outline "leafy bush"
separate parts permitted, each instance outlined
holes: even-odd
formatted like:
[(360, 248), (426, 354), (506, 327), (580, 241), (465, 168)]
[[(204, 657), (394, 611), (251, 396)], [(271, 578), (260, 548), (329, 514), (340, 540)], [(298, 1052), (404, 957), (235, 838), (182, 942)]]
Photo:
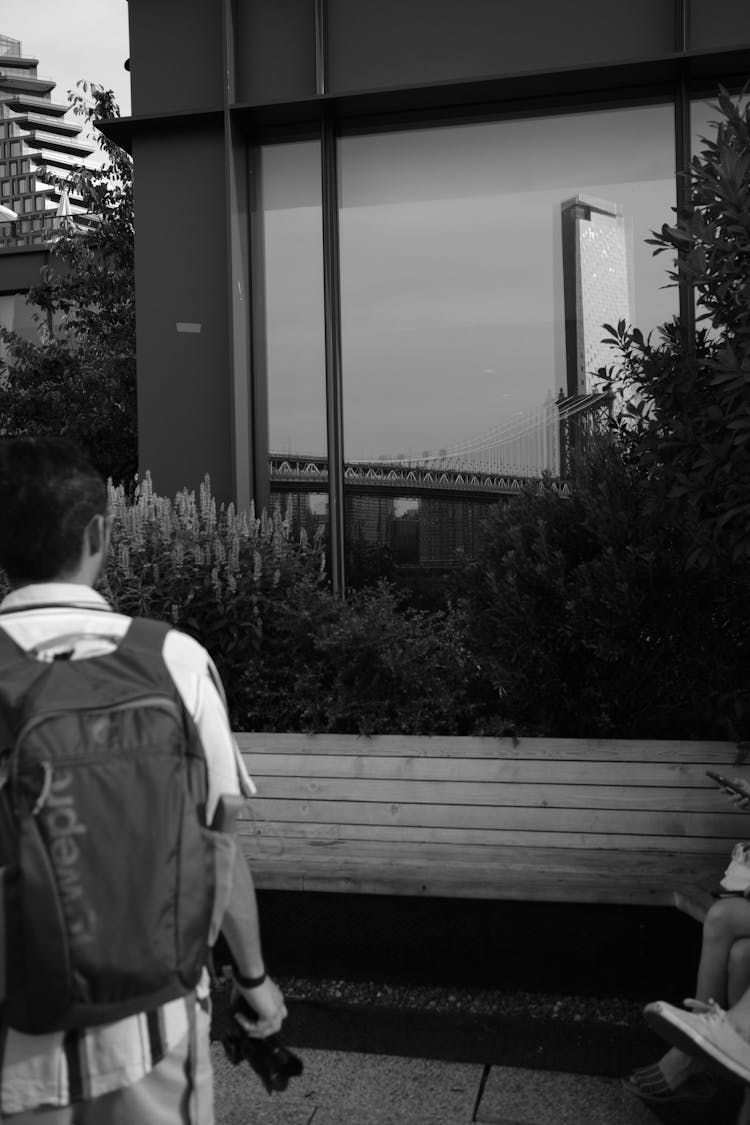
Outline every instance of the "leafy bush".
[(608, 375), (624, 391), (623, 429), (652, 486), (649, 508), (674, 527), (691, 527), (686, 559), (692, 566), (709, 567), (723, 559), (750, 560), (750, 101), (745, 95), (736, 102), (722, 89), (716, 106), (719, 116), (715, 138), (703, 139), (702, 151), (693, 158), (690, 174), (690, 205), (677, 226), (664, 225), (651, 242), (659, 253), (678, 254), (677, 269), (668, 273), (674, 282), (681, 276), (695, 288), (698, 320), (704, 322), (696, 340), (687, 340), (679, 321), (663, 327), (655, 340), (624, 324), (605, 326), (617, 358)]
[(364, 733), (469, 733), (475, 725), (490, 722), (493, 700), (463, 642), (463, 621), (456, 612), (431, 613), (406, 607), (387, 584), (355, 594), (345, 603), (329, 592), (320, 542), (291, 541), (288, 523), (277, 510), (272, 517), (238, 515), (232, 506), (217, 508), (207, 476), (197, 494), (184, 489), (171, 501), (156, 494), (148, 473), (130, 499), (122, 486), (109, 486), (109, 503), (113, 516), (112, 547), (100, 589), (120, 612), (167, 621), (201, 641), (214, 658), (227, 690), (231, 722), (235, 729), (295, 730)]
[(579, 466), (569, 499), (550, 488), (530, 491), (507, 505), (498, 507), (488, 522), (480, 559), (465, 572), (467, 629), (474, 655), (502, 699), (502, 716), (520, 732), (532, 735), (677, 738), (738, 737), (750, 724), (750, 686), (747, 679), (750, 606), (746, 578), (739, 566), (725, 565), (718, 583), (715, 574), (684, 566), (685, 541), (649, 508), (652, 491), (649, 476), (613, 442), (604, 439)]
[(496, 705), (488, 680), (483, 678), (466, 645), (463, 619), (456, 611), (430, 612), (408, 608), (387, 583), (352, 594), (345, 603), (308, 579), (296, 584), (267, 618), (258, 661), (247, 670), (239, 692), (246, 708), (244, 725), (249, 729), (331, 732), (426, 734), (466, 734), (490, 729)]
[(321, 581), (325, 560), (319, 543), (310, 544), (303, 532), (298, 543), (291, 542), (288, 524), (277, 510), (274, 517), (237, 514), (233, 505), (217, 507), (207, 476), (197, 494), (182, 489), (173, 502), (156, 494), (148, 473), (130, 501), (122, 487), (109, 486), (109, 501), (113, 516), (112, 547), (102, 584), (102, 590), (120, 612), (165, 620), (199, 639), (209, 650), (226, 685), (231, 713), (236, 714), (239, 706), (237, 687), (247, 666), (256, 660), (261, 647), (265, 620), (273, 604), (280, 601), (301, 577)]
[[(0, 431), (7, 436), (63, 435), (78, 443), (104, 477), (132, 481), (137, 465), (134, 253), (132, 158), (98, 131), (93, 135), (107, 161), (93, 168), (77, 167), (65, 178), (46, 168), (44, 180), (78, 194), (90, 220), (88, 226), (64, 225), (50, 247), (51, 265), (42, 269), (39, 283), (27, 294), (37, 326), (36, 339), (29, 340), (0, 326), (0, 340), (7, 354), (0, 365)], [(95, 119), (120, 116), (111, 90), (81, 82), (79, 93), (72, 97), (71, 108), (90, 125)]]

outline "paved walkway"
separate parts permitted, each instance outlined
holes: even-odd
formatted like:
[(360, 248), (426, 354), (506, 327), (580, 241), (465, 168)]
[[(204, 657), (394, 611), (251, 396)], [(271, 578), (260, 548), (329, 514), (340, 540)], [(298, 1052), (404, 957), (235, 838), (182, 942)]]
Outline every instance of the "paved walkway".
[(314, 1049), (301, 1049), (306, 1071), (283, 1092), (269, 1096), (246, 1065), (231, 1067), (219, 1045), (212, 1046), (216, 1080), (216, 1125), (468, 1125), (629, 1125), (732, 1125), (735, 1095), (731, 1091), (715, 1105), (657, 1115), (624, 1093), (618, 1079), (521, 1068)]

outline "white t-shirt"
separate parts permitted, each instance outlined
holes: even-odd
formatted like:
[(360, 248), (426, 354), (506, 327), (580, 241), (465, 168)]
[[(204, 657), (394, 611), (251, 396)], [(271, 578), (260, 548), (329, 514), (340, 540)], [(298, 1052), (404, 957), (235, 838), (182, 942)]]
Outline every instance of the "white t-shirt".
[[(14, 1114), (43, 1105), (63, 1106), (79, 1100), (87, 1100), (141, 1080), (188, 1031), (186, 1000), (177, 998), (151, 1013), (144, 1013), (107, 1025), (82, 1031), (29, 1036), (8, 1028), (2, 1060), (0, 1112)], [(69, 583), (43, 583), (23, 587), (6, 596), (0, 607), (5, 612), (0, 618), (0, 626), (22, 649), (35, 649), (39, 659), (52, 659), (56, 652), (69, 651), (73, 660), (111, 652), (130, 626), (130, 618), (110, 611), (105, 599), (88, 586)], [(197, 727), (206, 754), (208, 783), (207, 819), (210, 823), (220, 795), (252, 795), (255, 791), (231, 731), (218, 674), (206, 650), (192, 638), (174, 629), (165, 636), (163, 658), (185, 705)], [(204, 998), (209, 988), (206, 973), (197, 993)]]

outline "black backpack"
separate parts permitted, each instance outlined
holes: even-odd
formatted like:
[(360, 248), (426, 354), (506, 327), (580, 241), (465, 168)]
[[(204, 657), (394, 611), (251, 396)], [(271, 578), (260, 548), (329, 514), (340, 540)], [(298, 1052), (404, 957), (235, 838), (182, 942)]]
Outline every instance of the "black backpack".
[(154, 1008), (195, 988), (206, 960), (215, 888), (214, 834), (206, 828), (206, 763), (201, 741), (161, 655), (167, 625), (135, 618), (114, 652), (89, 658), (42, 661), (23, 651), (0, 626), (0, 852), (5, 948), (5, 997), (0, 1015), (3, 1023), (29, 1034), (99, 1025)]

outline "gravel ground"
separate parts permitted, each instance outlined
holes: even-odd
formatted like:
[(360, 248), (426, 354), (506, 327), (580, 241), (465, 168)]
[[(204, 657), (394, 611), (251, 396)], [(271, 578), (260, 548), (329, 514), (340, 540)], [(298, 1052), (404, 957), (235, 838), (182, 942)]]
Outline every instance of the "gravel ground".
[(310, 1001), (327, 1004), (383, 1009), (420, 1011), (440, 1013), (518, 1017), (548, 1021), (596, 1023), (620, 1027), (643, 1026), (642, 1002), (609, 997), (585, 997), (538, 993), (431, 987), (418, 985), (392, 985), (379, 982), (355, 982), (335, 979), (311, 980), (295, 977), (277, 977), (277, 982), (288, 1001)]

